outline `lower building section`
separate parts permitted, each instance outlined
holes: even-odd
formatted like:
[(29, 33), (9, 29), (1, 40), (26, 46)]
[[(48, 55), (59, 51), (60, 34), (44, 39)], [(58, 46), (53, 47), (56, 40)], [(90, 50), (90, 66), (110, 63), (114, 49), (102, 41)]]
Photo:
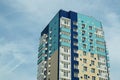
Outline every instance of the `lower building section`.
[(107, 57), (102, 55), (90, 53), (88, 52), (87, 54), (85, 51), (78, 50), (78, 52), (79, 58), (78, 56), (77, 60), (79, 63), (78, 67), (77, 65), (74, 65), (76, 69), (77, 68), (79, 71), (78, 75), (77, 73), (74, 73), (75, 78), (77, 75), (79, 79), (80, 80), (109, 80), (108, 70), (106, 69), (108, 69), (107, 65), (106, 61), (107, 63), (106, 58)]
[(54, 52), (51, 57), (48, 58), (48, 59), (47, 66), (48, 64), (47, 69), (47, 79), (45, 80), (57, 80), (58, 78), (58, 50)]

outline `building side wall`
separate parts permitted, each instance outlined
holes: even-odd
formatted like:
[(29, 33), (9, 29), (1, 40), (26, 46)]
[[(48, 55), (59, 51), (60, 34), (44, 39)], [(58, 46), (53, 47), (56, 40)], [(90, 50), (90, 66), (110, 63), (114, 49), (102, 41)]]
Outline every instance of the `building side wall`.
[(47, 73), (47, 80), (57, 80), (58, 78), (58, 50), (56, 50), (51, 56), (48, 60)]

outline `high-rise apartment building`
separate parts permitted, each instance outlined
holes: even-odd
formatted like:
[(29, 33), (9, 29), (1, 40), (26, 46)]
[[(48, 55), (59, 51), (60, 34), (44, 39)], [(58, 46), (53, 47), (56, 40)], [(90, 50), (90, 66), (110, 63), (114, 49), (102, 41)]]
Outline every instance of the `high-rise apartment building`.
[(91, 17), (81, 14), (71, 11), (68, 12), (63, 10), (60, 10), (45, 28), (41, 33), (40, 43), (39, 47), (38, 60), (38, 69), (37, 80), (110, 80), (109, 75), (109, 66), (110, 68), (109, 61), (108, 52), (106, 48), (106, 42), (105, 44), (104, 34), (101, 22), (92, 17)]

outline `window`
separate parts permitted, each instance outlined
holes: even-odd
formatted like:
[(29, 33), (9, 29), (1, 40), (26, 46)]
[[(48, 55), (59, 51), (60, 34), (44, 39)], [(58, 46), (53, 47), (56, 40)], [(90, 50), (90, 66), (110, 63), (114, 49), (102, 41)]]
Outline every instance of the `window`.
[(85, 65), (83, 68), (84, 71), (87, 71), (87, 67)]
[(94, 65), (94, 61), (92, 59), (91, 61), (91, 65)]
[(94, 53), (91, 53), (91, 57), (94, 57)]
[(51, 63), (48, 64), (51, 65)]
[(64, 76), (68, 77), (68, 72), (64, 71)]
[(50, 79), (51, 78), (47, 79), (50, 80)]
[(64, 34), (65, 35), (70, 36), (70, 33), (69, 32), (61, 31), (60, 34)]
[(64, 24), (69, 25), (69, 21), (68, 20), (64, 20)]
[(73, 28), (73, 31), (77, 32), (78, 30), (75, 28)]
[(91, 68), (91, 72), (94, 73), (95, 73), (95, 69), (93, 68)]
[(99, 38), (103, 38), (104, 36), (96, 34), (96, 37)]
[(74, 57), (74, 60), (77, 60), (77, 57)]
[(74, 64), (74, 68), (77, 69), (78, 69), (78, 65)]
[(74, 42), (73, 45), (78, 46), (78, 43), (76, 42)]
[(74, 77), (78, 77), (78, 73), (74, 73)]
[(96, 77), (94, 76), (92, 76), (92, 80), (96, 80)]
[(70, 20), (66, 18), (62, 18), (62, 24), (69, 26), (70, 22)]
[(93, 35), (90, 31), (89, 36), (89, 37), (93, 37), (91, 36)]
[(86, 38), (84, 37), (82, 37), (82, 42), (85, 42)]
[(66, 55), (64, 55), (64, 60), (68, 60), (68, 56)]
[(67, 52), (67, 54), (69, 50), (68, 49), (68, 48), (64, 48), (64, 52)]
[(50, 73), (50, 70), (49, 71)]
[(81, 57), (80, 60), (81, 61), (82, 61)]
[(96, 29), (96, 34), (99, 35), (103, 35), (103, 33), (102, 29)]
[(105, 37), (103, 35), (103, 33), (102, 29), (96, 29), (96, 37), (101, 38)]
[(83, 51), (83, 55), (86, 56), (86, 51)]
[(85, 79), (89, 78), (88, 77), (85, 73), (84, 78)]
[(74, 49), (74, 53), (77, 53), (77, 51), (78, 50)]
[(85, 21), (82, 20), (81, 22), (83, 23)]
[(86, 34), (85, 33), (84, 29), (83, 31), (82, 29), (82, 35)]
[(74, 20), (73, 25), (77, 26), (78, 25), (76, 21), (75, 22)]
[(86, 49), (86, 44), (83, 44), (83, 48)]
[(77, 39), (79, 37), (76, 35), (74, 35), (73, 38)]
[(87, 63), (87, 59), (83, 59), (83, 63)]
[(90, 39), (90, 44), (94, 43), (93, 42), (93, 39)]
[(50, 75), (50, 69), (48, 72), (48, 75)]
[(92, 26), (89, 26), (89, 30), (92, 30)]
[(101, 52), (105, 52), (105, 49), (98, 47), (97, 46), (97, 51)]
[(68, 64), (66, 63), (64, 63), (64, 68), (68, 68)]
[(93, 46), (90, 46), (90, 50), (93, 51)]
[(105, 42), (100, 41), (96, 40), (96, 44), (103, 45), (105, 45)]
[(85, 27), (85, 24), (82, 24), (82, 29), (86, 28)]

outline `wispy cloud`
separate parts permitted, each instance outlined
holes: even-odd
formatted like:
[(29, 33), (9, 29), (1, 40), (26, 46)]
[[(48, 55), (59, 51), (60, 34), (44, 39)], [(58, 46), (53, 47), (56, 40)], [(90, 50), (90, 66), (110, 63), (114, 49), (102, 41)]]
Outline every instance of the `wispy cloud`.
[(120, 23), (120, 15), (118, 13), (114, 12), (109, 12), (111, 13), (107, 13), (105, 17), (106, 22), (104, 22), (104, 27), (106, 35), (105, 34), (107, 42), (107, 46), (109, 51), (110, 61), (111, 67), (110, 71), (111, 69), (110, 75), (111, 73), (111, 79), (114, 80), (112, 79), (117, 80), (119, 80), (119, 72), (118, 67), (120, 67), (120, 63), (119, 62), (120, 58), (119, 55), (120, 57), (119, 50), (120, 52), (120, 47), (119, 43), (120, 39), (119, 34), (120, 36), (120, 28), (119, 30), (120, 27), (117, 25), (120, 25), (119, 21)]
[[(35, 50), (32, 46), (35, 46), (31, 44), (30, 44), (29, 45), (29, 41), (25, 43), (26, 42), (19, 41), (19, 43), (14, 42), (16, 41), (12, 42), (6, 42), (3, 38), (2, 40), (1, 38), (0, 43), (4, 43), (0, 45), (0, 55), (1, 53), (0, 60), (0, 68), (1, 66), (0, 70), (1, 76), (0, 74), (0, 79), (2, 79), (6, 80), (8, 79), (4, 76), (13, 74), (14, 75), (17, 70), (22, 68), (19, 68), (23, 66), (21, 65), (25, 65), (29, 64), (32, 65), (32, 68), (33, 66), (35, 70), (36, 68), (36, 64), (35, 60), (36, 62), (37, 58), (36, 60), (35, 58), (37, 54), (36, 51), (32, 51)], [(26, 68), (24, 69), (27, 71), (29, 71), (28, 67), (30, 67), (29, 65), (23, 68), (22, 69)], [(17, 74), (21, 74), (19, 73), (17, 72)], [(33, 62), (34, 62), (35, 62), (34, 64)], [(31, 43), (31, 40), (30, 42)]]

